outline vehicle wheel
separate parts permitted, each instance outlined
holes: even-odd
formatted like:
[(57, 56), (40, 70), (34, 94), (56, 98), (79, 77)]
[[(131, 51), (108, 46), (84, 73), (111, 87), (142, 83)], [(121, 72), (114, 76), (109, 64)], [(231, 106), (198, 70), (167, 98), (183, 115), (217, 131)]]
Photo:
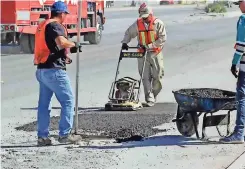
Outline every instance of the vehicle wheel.
[(88, 40), (90, 44), (99, 44), (101, 40), (102, 36), (102, 28), (99, 26), (97, 26), (97, 31), (95, 32), (88, 33)]
[[(196, 112), (190, 112), (186, 114), (182, 120), (177, 120), (176, 123), (178, 131), (184, 136), (187, 137), (191, 137), (194, 133), (195, 135), (195, 128), (193, 122), (192, 124), (192, 119), (190, 113), (192, 113), (194, 116), (194, 118), (197, 124), (197, 128), (199, 124), (199, 119), (197, 115), (197, 112)], [(176, 119), (180, 118), (184, 115), (184, 111), (178, 106), (177, 113), (177, 117)]]
[(101, 24), (102, 26), (102, 21), (100, 17), (98, 17), (97, 20), (97, 30), (96, 32), (92, 32), (88, 33), (87, 38), (90, 44), (99, 44), (101, 40), (102, 36), (102, 28)]
[(6, 44), (7, 38), (7, 33), (1, 33), (1, 44)]
[(34, 52), (34, 44), (35, 46), (34, 42), (35, 43), (34, 39), (35, 39), (34, 35), (30, 34), (22, 34), (20, 37), (20, 45), (23, 52), (29, 54), (33, 54)]

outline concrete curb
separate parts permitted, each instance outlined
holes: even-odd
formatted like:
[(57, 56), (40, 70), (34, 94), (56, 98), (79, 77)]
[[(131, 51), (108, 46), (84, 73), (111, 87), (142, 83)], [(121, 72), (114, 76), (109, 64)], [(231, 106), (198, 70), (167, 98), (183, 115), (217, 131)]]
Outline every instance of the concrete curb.
[(215, 17), (219, 18), (217, 17), (224, 18), (230, 18), (237, 17), (241, 15), (241, 12), (239, 11), (230, 11), (232, 12), (222, 13), (204, 13), (206, 12), (199, 13), (195, 13), (189, 16), (198, 17), (196, 16), (201, 17)]
[(245, 160), (244, 162), (245, 156), (245, 152), (244, 152), (229, 166), (227, 166), (229, 167), (225, 169), (245, 169)]
[(240, 11), (231, 11), (233, 12), (221, 13), (208, 13), (205, 15), (212, 16), (222, 16), (226, 18), (230, 18), (234, 17), (239, 16), (242, 14)]

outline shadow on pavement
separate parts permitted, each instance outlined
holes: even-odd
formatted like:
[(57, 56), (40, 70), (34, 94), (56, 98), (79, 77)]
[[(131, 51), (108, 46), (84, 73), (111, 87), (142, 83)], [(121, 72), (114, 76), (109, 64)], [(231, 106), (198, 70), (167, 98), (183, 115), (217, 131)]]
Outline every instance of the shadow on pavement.
[[(44, 148), (49, 147), (64, 146), (68, 149), (86, 148), (93, 149), (108, 149), (106, 150), (113, 149), (121, 149), (128, 148), (147, 147), (153, 147), (172, 146), (178, 146), (184, 148), (188, 148), (185, 146), (192, 146), (199, 145), (197, 146), (204, 145), (221, 144), (223, 144), (216, 141), (204, 141), (198, 140), (195, 138), (186, 137), (179, 135), (165, 135), (163, 136), (155, 136), (147, 138), (146, 138), (142, 141), (126, 142), (119, 145), (111, 146), (82, 146), (74, 147), (73, 144), (56, 144), (49, 146), (44, 146)], [(24, 148), (33, 148), (37, 147), (40, 148), (40, 146), (34, 145), (10, 145), (6, 146), (2, 145), (1, 148), (5, 149)]]
[[(78, 110), (81, 111), (85, 112), (92, 111), (99, 111), (105, 108), (101, 107), (92, 107), (86, 108), (78, 107)], [(35, 110), (39, 109), (36, 107), (32, 107), (34, 108), (19, 108), (22, 110)], [(52, 109), (57, 109), (55, 110), (60, 109), (61, 109), (61, 107), (52, 107)]]
[(145, 140), (137, 142), (127, 142), (117, 146), (81, 146), (77, 148), (82, 148), (101, 149), (117, 149), (130, 148), (145, 147), (149, 147), (168, 146), (179, 146), (183, 148), (186, 148), (186, 146), (197, 145), (204, 145), (219, 144), (223, 144), (216, 141), (204, 141), (198, 140), (195, 138), (190, 138), (178, 135), (166, 135), (162, 136), (157, 136), (146, 138), (145, 139)]

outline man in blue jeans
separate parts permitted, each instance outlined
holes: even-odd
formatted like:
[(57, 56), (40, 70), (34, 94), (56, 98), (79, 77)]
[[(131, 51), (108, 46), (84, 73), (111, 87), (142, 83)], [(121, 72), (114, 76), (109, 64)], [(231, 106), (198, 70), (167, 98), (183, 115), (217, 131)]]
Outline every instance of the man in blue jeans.
[[(236, 125), (233, 134), (228, 137), (227, 137), (220, 139), (220, 142), (225, 143), (231, 143), (235, 144), (244, 143), (245, 115), (245, 0), (242, 0), (235, 3), (235, 4), (239, 5), (240, 9), (243, 14), (240, 17), (237, 23), (237, 33), (235, 49), (236, 49), (232, 62), (231, 72), (237, 79), (238, 77), (237, 84), (237, 99), (238, 103), (237, 110)], [(240, 65), (239, 70), (237, 69), (239, 63)]]
[(59, 126), (59, 137), (58, 141), (61, 143), (73, 143), (80, 140), (82, 138), (79, 136), (74, 136), (70, 134), (73, 126), (74, 108), (74, 98), (71, 85), (70, 80), (66, 72), (66, 64), (71, 62), (67, 54), (68, 48), (71, 53), (76, 53), (78, 49), (81, 53), (81, 46), (79, 46), (75, 43), (68, 40), (67, 35), (67, 30), (62, 24), (64, 21), (67, 14), (69, 14), (67, 6), (64, 2), (59, 1), (54, 3), (51, 9), (51, 18), (46, 20), (39, 24), (37, 31), (35, 35), (35, 57), (34, 61), (37, 66), (36, 77), (39, 83), (39, 90), (38, 115), (38, 124), (37, 128), (38, 132), (38, 145), (43, 146), (51, 145), (52, 143), (49, 137), (49, 129), (51, 106), (51, 99), (54, 93), (58, 100), (61, 105), (61, 112)]

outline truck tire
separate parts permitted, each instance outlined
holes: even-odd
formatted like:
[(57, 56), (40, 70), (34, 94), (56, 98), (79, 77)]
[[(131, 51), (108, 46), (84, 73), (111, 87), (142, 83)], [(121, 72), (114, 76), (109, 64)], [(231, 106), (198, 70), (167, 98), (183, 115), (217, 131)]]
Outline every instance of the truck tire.
[(102, 25), (101, 27), (102, 23), (102, 18), (98, 16), (97, 19), (97, 31), (95, 32), (90, 32), (88, 33), (86, 38), (89, 42), (91, 44), (99, 44), (101, 40), (102, 36)]
[(99, 44), (101, 40), (102, 36), (102, 28), (99, 26), (97, 26), (97, 31), (96, 32), (92, 32), (88, 33), (88, 40), (90, 44)]
[(5, 44), (6, 42), (7, 33), (1, 33), (1, 44)]
[(34, 37), (35, 39), (34, 35), (30, 34), (22, 34), (20, 37), (20, 43), (21, 49), (24, 53), (29, 54), (33, 54), (34, 52), (34, 44), (35, 46), (34, 42), (35, 44)]

